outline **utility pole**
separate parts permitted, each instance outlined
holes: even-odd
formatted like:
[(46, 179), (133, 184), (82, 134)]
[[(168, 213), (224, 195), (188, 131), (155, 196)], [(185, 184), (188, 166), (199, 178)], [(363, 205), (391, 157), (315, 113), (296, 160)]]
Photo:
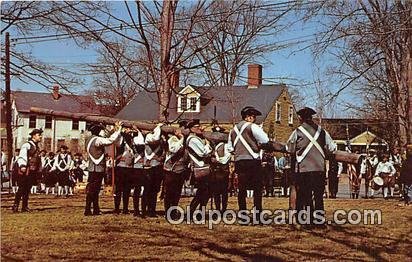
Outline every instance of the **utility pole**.
[(13, 141), (12, 126), (11, 103), (11, 95), (10, 84), (11, 80), (10, 65), (10, 39), (9, 34), (10, 33), (6, 32), (5, 37), (5, 98), (6, 106), (5, 110), (6, 114), (6, 120), (7, 154), (7, 165), (6, 170), (9, 171), (13, 154)]

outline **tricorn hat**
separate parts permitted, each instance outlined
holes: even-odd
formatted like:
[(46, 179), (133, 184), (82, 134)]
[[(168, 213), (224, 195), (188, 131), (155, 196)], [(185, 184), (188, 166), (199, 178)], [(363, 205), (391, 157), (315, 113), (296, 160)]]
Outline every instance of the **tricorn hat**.
[(41, 129), (33, 129), (29, 134), (30, 136), (34, 136), (36, 134), (42, 134), (43, 132), (43, 130)]
[(181, 127), (186, 128), (188, 123), (188, 121), (184, 119), (182, 119), (178, 121), (179, 127)]
[(259, 116), (263, 114), (258, 110), (251, 106), (247, 106), (245, 107), (241, 110), (241, 114), (242, 118), (246, 118), (244, 117), (252, 115), (255, 116)]
[(306, 118), (311, 117), (311, 116), (316, 114), (316, 111), (311, 108), (307, 107), (303, 107), (305, 108), (299, 110), (298, 112), (297, 110), (297, 114), (302, 118)]
[(105, 126), (103, 124), (99, 123), (95, 123), (90, 126), (88, 130), (94, 135), (99, 135), (100, 131), (105, 129)]
[(188, 122), (186, 127), (189, 129), (195, 126), (196, 125), (200, 125), (200, 119), (193, 119)]

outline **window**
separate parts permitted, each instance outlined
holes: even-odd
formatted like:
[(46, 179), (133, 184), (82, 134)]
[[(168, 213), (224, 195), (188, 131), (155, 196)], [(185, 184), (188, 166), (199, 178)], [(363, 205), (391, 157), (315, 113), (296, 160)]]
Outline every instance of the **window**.
[(276, 102), (276, 115), (275, 120), (276, 122), (280, 122), (281, 120), (281, 107), (280, 103)]
[(289, 125), (293, 125), (293, 110), (294, 112), (293, 106), (289, 106), (288, 119), (288, 121)]
[(91, 124), (90, 122), (86, 122), (86, 130), (90, 130)]
[(198, 101), (197, 97), (191, 97), (190, 100), (190, 111), (196, 111), (197, 109), (197, 99)]
[(72, 120), (72, 130), (79, 130), (79, 120)]
[(30, 117), (29, 115), (29, 128), (36, 128), (36, 117), (35, 115), (31, 115)]
[(51, 129), (52, 127), (52, 116), (46, 116), (45, 121), (45, 129)]
[(199, 109), (200, 101), (199, 97), (188, 97), (185, 95), (183, 95), (178, 97), (178, 112), (199, 112)]
[(185, 96), (181, 97), (180, 98), (180, 110), (182, 111), (186, 111), (187, 109), (187, 97)]

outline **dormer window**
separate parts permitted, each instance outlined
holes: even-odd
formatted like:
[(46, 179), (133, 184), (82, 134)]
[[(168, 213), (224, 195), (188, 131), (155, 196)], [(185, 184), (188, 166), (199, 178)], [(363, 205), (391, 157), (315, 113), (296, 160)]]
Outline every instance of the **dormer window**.
[(181, 96), (183, 97), (179, 97), (180, 104), (179, 108), (181, 112), (186, 111), (188, 107), (187, 106), (187, 97), (185, 96)]
[(190, 86), (188, 86), (182, 90), (181, 90), (177, 96), (178, 104), (177, 106), (178, 110), (176, 110), (180, 113), (185, 112), (200, 112), (200, 94), (194, 89), (189, 85)]
[(198, 98), (196, 97), (190, 97), (190, 111), (197, 111), (197, 102)]

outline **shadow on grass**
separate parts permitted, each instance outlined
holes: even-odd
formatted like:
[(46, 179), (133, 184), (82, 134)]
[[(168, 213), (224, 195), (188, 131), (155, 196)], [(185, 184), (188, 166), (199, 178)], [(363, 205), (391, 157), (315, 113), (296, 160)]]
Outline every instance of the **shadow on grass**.
[[(311, 235), (329, 240), (336, 243), (343, 245), (355, 251), (361, 251), (368, 255), (369, 257), (379, 261), (388, 261), (383, 257), (383, 253), (394, 254), (398, 253), (399, 244), (405, 244), (405, 246), (411, 246), (412, 242), (408, 238), (408, 233), (400, 235), (399, 238), (393, 238), (386, 236), (378, 236), (374, 235), (375, 231), (372, 234), (368, 232), (360, 232), (353, 226), (344, 226), (333, 224), (329, 226), (329, 230), (324, 229), (324, 230), (315, 229), (311, 230), (305, 230)], [(330, 234), (334, 231), (344, 234), (344, 238), (340, 238), (334, 234)], [(355, 241), (360, 239), (364, 239), (368, 241)], [(306, 251), (301, 254), (307, 256)]]

